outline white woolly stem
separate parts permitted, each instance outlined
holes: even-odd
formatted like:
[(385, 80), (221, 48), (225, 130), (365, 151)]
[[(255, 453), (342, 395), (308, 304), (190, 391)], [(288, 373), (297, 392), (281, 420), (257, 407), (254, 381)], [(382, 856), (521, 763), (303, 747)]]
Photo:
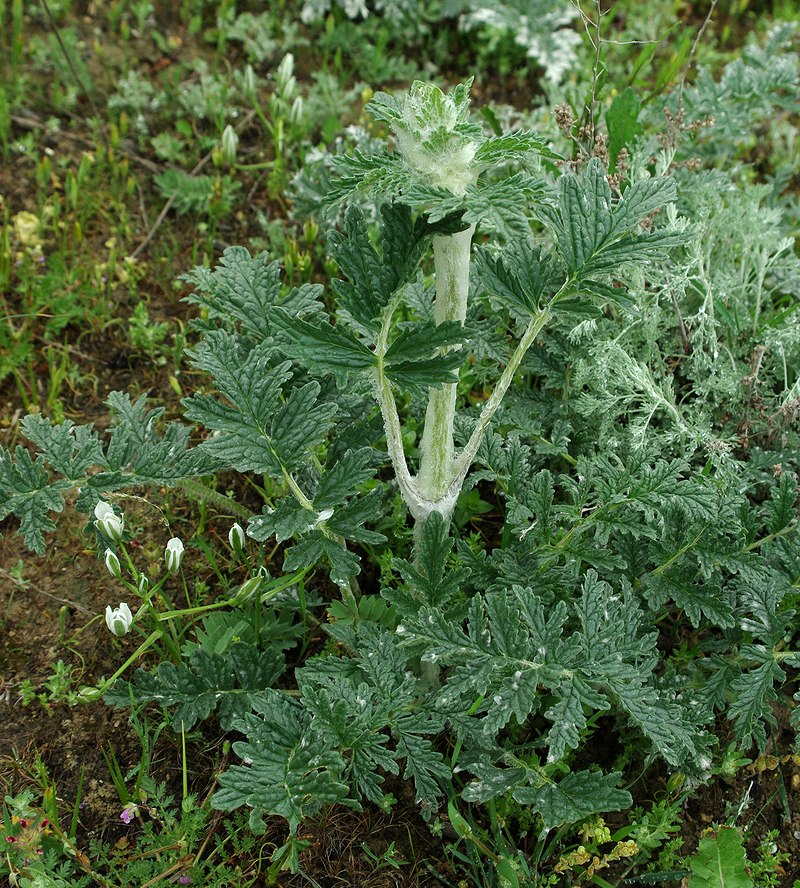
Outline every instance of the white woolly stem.
[(397, 298), (387, 306), (382, 320), (382, 324), (376, 347), (377, 366), (376, 371), (376, 395), (383, 418), (388, 451), (402, 496), (415, 519), (428, 513), (415, 480), (411, 475), (404, 452), (402, 440), (402, 430), (395, 400), (391, 389), (391, 385), (385, 373), (384, 362), (392, 316), (397, 303)]
[[(453, 480), (453, 426), (456, 407), (457, 384), (447, 384), (430, 391), (421, 446), (421, 461), (418, 482), (421, 495), (433, 504), (445, 498)], [(437, 324), (447, 321), (457, 321), (463, 324), (466, 317), (469, 288), (470, 249), (475, 228), (473, 224), (467, 229), (452, 235), (434, 237), (433, 242), (436, 282), (436, 293), (434, 315)]]
[(484, 405), (477, 423), (468, 442), (454, 463), (453, 486), (457, 485), (459, 490), (474, 460), (484, 435), (493, 417), (500, 405), (524, 356), (539, 333), (551, 317), (549, 310), (545, 308), (536, 313), (532, 318), (494, 390)]

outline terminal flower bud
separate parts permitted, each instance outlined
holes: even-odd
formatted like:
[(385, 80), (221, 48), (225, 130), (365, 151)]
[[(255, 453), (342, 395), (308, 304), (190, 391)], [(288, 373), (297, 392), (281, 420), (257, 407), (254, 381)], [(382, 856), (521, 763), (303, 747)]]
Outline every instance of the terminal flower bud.
[(298, 126), (302, 123), (304, 111), (304, 102), (302, 96), (297, 96), (294, 100), (289, 113), (289, 121), (292, 126)]
[(121, 567), (119, 559), (115, 553), (110, 549), (106, 548), (104, 557), (105, 561), (105, 565), (109, 573), (116, 578), (121, 578)]
[(78, 693), (78, 701), (81, 703), (93, 703), (99, 701), (102, 697), (103, 692), (100, 688), (91, 686), (83, 686)]
[(243, 583), (231, 600), (231, 604), (238, 605), (243, 604), (251, 599), (259, 591), (264, 579), (260, 576), (254, 576)]
[(243, 88), (245, 93), (249, 98), (255, 95), (257, 87), (257, 81), (255, 72), (252, 65), (248, 64), (244, 69), (243, 80)]
[(105, 615), (105, 619), (108, 629), (116, 636), (121, 637), (127, 634), (133, 622), (133, 615), (127, 603), (121, 602), (118, 608), (112, 608), (110, 605), (106, 607)]
[(294, 57), (292, 53), (287, 53), (280, 62), (275, 73), (275, 79), (280, 93), (290, 95), (294, 87), (295, 78), (293, 77), (294, 65)]
[(318, 526), (322, 524), (328, 520), (333, 516), (334, 512), (333, 508), (329, 508), (319, 512), (317, 515), (316, 521), (314, 526)]
[(167, 568), (173, 574), (177, 573), (180, 568), (184, 552), (184, 546), (181, 540), (176, 537), (172, 537), (168, 542), (165, 551), (165, 560)]
[(223, 159), (229, 164), (233, 164), (236, 160), (239, 138), (236, 132), (232, 126), (228, 123), (223, 132), (221, 138), (221, 150)]
[(246, 540), (245, 532), (239, 523), (234, 523), (230, 529), (228, 535), (229, 544), (231, 548), (237, 556), (241, 556)]

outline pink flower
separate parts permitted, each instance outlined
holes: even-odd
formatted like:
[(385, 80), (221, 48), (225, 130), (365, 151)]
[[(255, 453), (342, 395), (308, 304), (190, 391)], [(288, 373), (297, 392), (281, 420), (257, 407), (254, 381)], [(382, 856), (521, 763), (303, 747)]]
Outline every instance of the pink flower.
[(191, 877), (188, 875), (182, 875), (178, 880), (179, 884), (191, 884)]
[(137, 811), (137, 805), (131, 804), (125, 807), (121, 813), (120, 817), (126, 825), (130, 824), (136, 815)]

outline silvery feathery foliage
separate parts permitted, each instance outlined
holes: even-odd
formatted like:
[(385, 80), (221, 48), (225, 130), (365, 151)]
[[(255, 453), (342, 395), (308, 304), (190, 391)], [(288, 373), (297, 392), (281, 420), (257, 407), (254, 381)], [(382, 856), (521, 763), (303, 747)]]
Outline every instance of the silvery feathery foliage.
[(709, 143), (718, 158), (733, 156), (740, 146), (754, 141), (757, 126), (771, 124), (770, 118), (778, 117), (781, 111), (791, 114), (800, 100), (800, 55), (797, 51), (797, 23), (785, 22), (772, 26), (762, 47), (754, 35), (742, 50), (741, 57), (727, 64), (716, 80), (710, 70), (701, 67), (693, 84), (682, 91), (673, 90), (668, 98), (668, 105), (674, 113), (682, 102), (689, 122), (711, 117), (715, 124), (698, 140), (697, 153), (706, 154), (705, 143)]
[(577, 7), (568, 2), (547, 0), (507, 0), (503, 2), (488, 4), (480, 0), (445, 0), (441, 12), (442, 17), (458, 17), (461, 30), (470, 31), (500, 32), (512, 35), (517, 44), (525, 48), (527, 55), (543, 68), (545, 79), (554, 84), (560, 83), (568, 70), (577, 63), (576, 47), (581, 43), (581, 37), (571, 26), (579, 14)]
[(379, 14), (392, 21), (398, 21), (412, 17), (417, 14), (418, 5), (417, 0), (372, 0), (368, 6), (366, 0), (306, 0), (301, 13), (301, 18), (304, 23), (310, 23), (319, 20), (329, 13), (334, 6), (340, 8), (349, 19), (366, 19), (371, 12)]

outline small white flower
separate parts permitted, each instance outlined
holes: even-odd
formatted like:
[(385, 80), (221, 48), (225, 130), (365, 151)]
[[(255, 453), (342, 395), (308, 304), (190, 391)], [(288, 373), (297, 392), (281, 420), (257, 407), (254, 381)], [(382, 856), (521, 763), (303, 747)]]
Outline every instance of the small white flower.
[(145, 595), (148, 589), (149, 585), (149, 579), (144, 574), (140, 574), (138, 580), (137, 585), (137, 589), (140, 595), (143, 596)]
[(176, 537), (172, 537), (168, 542), (165, 551), (165, 559), (166, 565), (171, 574), (177, 573), (180, 568), (184, 552), (184, 546), (181, 540)]
[(110, 605), (106, 607), (105, 616), (106, 624), (109, 630), (116, 636), (121, 637), (127, 634), (133, 622), (133, 615), (127, 603), (121, 602), (118, 608), (112, 608)]
[(228, 540), (231, 548), (235, 554), (240, 556), (244, 547), (246, 539), (245, 533), (240, 524), (234, 523), (230, 529), (228, 535)]
[(119, 559), (115, 553), (110, 549), (106, 547), (105, 554), (105, 565), (109, 573), (116, 578), (121, 578), (121, 567)]
[(113, 507), (103, 501), (99, 501), (94, 510), (95, 520), (95, 526), (103, 532), (108, 537), (117, 541), (122, 539), (124, 528), (124, 515), (117, 516), (114, 512)]

